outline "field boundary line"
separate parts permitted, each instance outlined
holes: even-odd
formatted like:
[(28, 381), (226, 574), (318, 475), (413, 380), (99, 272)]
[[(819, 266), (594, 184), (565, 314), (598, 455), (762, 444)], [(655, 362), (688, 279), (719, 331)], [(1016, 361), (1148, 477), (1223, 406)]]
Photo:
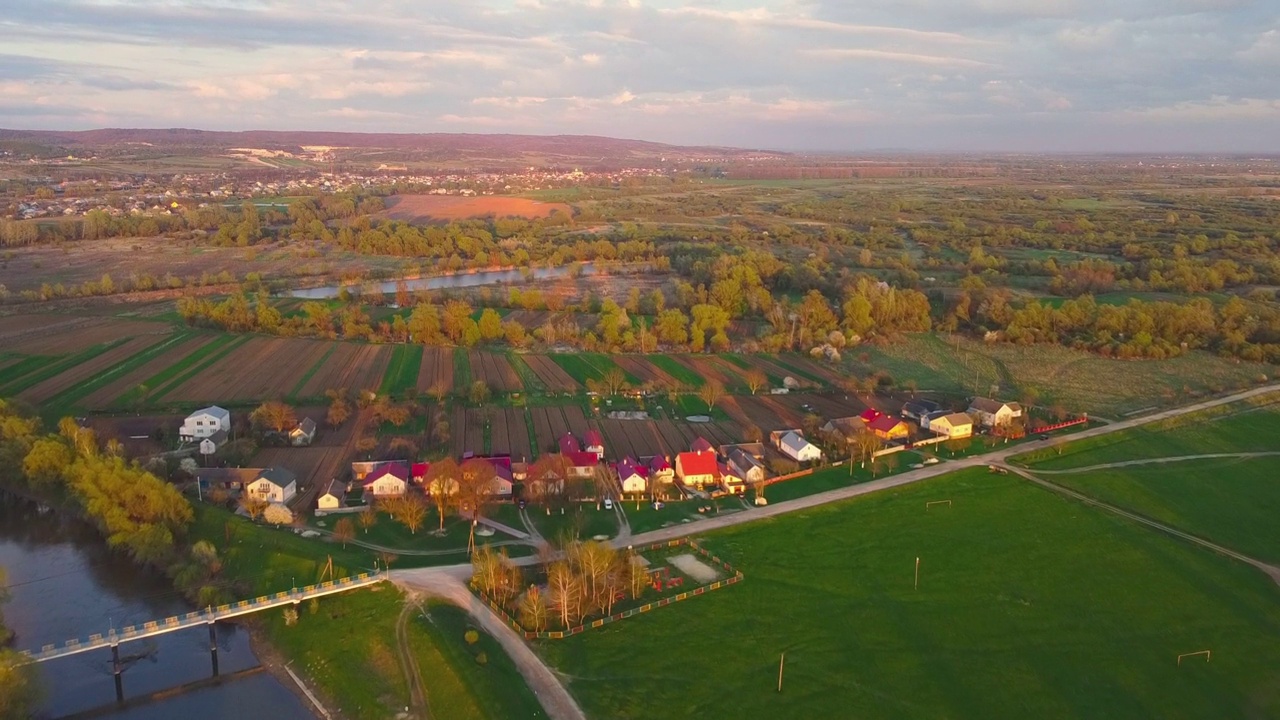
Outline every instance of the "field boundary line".
[(1082, 473), (1106, 469), (1154, 464), (1172, 463), (1208, 459), (1248, 459), (1275, 456), (1280, 456), (1280, 451), (1256, 451), (1254, 452), (1222, 453), (1212, 453), (1120, 461), (1076, 468), (1054, 470), (1036, 469), (1035, 472), (1041, 474), (1062, 475)]

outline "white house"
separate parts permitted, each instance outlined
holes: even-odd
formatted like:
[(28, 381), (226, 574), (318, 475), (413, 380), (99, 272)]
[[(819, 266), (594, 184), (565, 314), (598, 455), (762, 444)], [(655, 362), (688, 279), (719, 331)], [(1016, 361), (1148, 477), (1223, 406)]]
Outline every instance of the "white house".
[(199, 441), (199, 453), (206, 456), (213, 455), (227, 442), (229, 436), (225, 430), (220, 430), (209, 436), (204, 438)]
[(821, 450), (806, 440), (798, 433), (791, 431), (785, 434), (779, 439), (778, 446), (781, 452), (797, 462), (806, 462), (818, 460), (822, 457)]
[(622, 494), (629, 494), (640, 495), (648, 490), (648, 473), (645, 467), (629, 457), (618, 464), (617, 469)]
[(343, 507), (345, 503), (346, 491), (346, 483), (339, 480), (335, 479), (329, 485), (325, 492), (318, 497), (317, 502), (317, 510), (335, 510)]
[(252, 497), (272, 503), (286, 503), (296, 495), (297, 488), (296, 477), (292, 472), (285, 468), (263, 468), (258, 474), (257, 478), (247, 485), (246, 492)]
[(596, 454), (598, 459), (603, 460), (604, 456), (604, 443), (601, 433), (595, 429), (590, 429), (584, 434), (585, 444), (585, 451)]
[(735, 475), (748, 483), (764, 481), (766, 475), (764, 465), (750, 453), (741, 448), (733, 448), (728, 455), (728, 465)]
[(364, 493), (376, 497), (383, 497), (404, 496), (408, 485), (409, 469), (401, 463), (389, 463), (368, 474), (363, 480)]
[(310, 446), (315, 437), (317, 428), (316, 423), (310, 417), (304, 417), (293, 430), (289, 431), (289, 439), (292, 446)]
[(211, 406), (192, 413), (186, 418), (179, 430), (179, 438), (186, 443), (211, 436), (220, 430), (231, 432), (231, 416), (228, 410), (215, 406)]
[(928, 416), (928, 423), (927, 428), (936, 434), (943, 435), (953, 439), (965, 438), (971, 436), (973, 432), (973, 421), (970, 414), (955, 412), (932, 416)]
[(967, 412), (972, 415), (983, 425), (987, 427), (995, 427), (1010, 424), (1014, 419), (1022, 417), (1023, 411), (1020, 405), (1015, 402), (1006, 402), (981, 397), (973, 399)]

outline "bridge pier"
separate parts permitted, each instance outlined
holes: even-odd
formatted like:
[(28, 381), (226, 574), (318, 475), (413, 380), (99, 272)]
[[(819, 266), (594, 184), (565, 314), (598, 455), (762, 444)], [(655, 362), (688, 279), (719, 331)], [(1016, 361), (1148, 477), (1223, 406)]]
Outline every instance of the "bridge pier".
[(124, 694), (122, 678), (123, 669), (120, 660), (118, 648), (118, 644), (111, 645), (112, 655), (114, 682), (117, 704), (123, 704), (125, 699)]
[(211, 621), (208, 625), (212, 670), (212, 676), (216, 678), (219, 674), (218, 646), (215, 633), (215, 623)]

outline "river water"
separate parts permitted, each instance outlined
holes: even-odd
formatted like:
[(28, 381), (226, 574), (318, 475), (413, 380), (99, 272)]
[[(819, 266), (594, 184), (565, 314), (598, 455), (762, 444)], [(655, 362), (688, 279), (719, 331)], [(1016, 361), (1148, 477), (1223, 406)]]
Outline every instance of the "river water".
[(515, 269), (449, 274), (436, 276), (390, 281), (375, 284), (335, 285), (292, 290), (286, 293), (288, 297), (317, 300), (337, 298), (343, 288), (364, 293), (377, 293), (388, 294), (396, 292), (398, 282), (403, 282), (410, 292), (422, 290), (459, 289), (493, 284), (531, 282), (564, 278), (578, 268), (583, 275), (592, 275), (599, 271), (589, 261), (576, 265), (523, 269)]
[[(0, 565), (7, 569), (11, 600), (3, 608), (5, 624), (17, 634), (15, 648), (36, 650), (49, 643), (60, 645), (72, 638), (86, 639), (91, 634), (184, 613), (191, 609), (163, 578), (147, 573), (108, 551), (98, 533), (82, 522), (49, 513), (41, 514), (33, 504), (0, 498)], [(168, 717), (189, 720), (266, 717), (276, 720), (311, 720), (314, 716), (298, 697), (268, 673), (262, 672), (156, 702), (101, 715), (112, 720), (157, 720)], [(196, 628), (120, 645), (121, 656), (132, 658), (123, 674), (125, 698), (162, 690), (211, 676), (208, 629)], [(51, 718), (112, 704), (115, 700), (110, 649), (101, 649), (39, 664), (45, 692), (44, 714)], [(220, 625), (216, 628), (220, 671), (224, 674), (258, 666), (246, 632), (236, 627)]]

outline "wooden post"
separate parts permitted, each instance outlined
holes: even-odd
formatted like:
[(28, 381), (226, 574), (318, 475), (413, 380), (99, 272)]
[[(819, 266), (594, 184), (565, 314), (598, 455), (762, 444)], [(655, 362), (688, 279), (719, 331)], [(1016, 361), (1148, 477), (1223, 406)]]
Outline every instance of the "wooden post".
[(112, 661), (116, 699), (118, 704), (124, 704), (124, 693), (122, 681), (122, 674), (123, 668), (121, 664), (118, 649), (118, 645), (114, 644), (111, 646), (112, 656)]
[(213, 677), (218, 677), (220, 673), (219, 670), (218, 649), (214, 622), (209, 622), (208, 625), (212, 670)]
[(915, 576), (914, 589), (918, 590), (919, 571), (920, 563), (920, 559), (921, 558), (917, 557), (915, 563)]
[(777, 691), (780, 693), (782, 690), (783, 674), (785, 658), (785, 652), (783, 652), (780, 657), (779, 670)]

